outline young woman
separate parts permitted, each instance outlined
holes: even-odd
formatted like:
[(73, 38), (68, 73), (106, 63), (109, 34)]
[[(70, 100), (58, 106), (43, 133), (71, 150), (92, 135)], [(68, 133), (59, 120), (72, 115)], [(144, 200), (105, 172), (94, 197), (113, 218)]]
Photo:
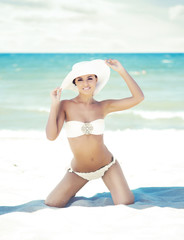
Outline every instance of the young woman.
[[(64, 80), (62, 86), (66, 88), (79, 91), (77, 97), (70, 100), (60, 100), (62, 89), (58, 87), (51, 92), (51, 97), (52, 101), (49, 118), (46, 128), (46, 135), (49, 140), (55, 140), (58, 136), (65, 122), (66, 131), (71, 149), (73, 153), (73, 157), (70, 170), (69, 168), (64, 177), (50, 194), (45, 201), (46, 205), (54, 207), (64, 207), (73, 196), (89, 181), (101, 177), (111, 193), (114, 204), (130, 204), (134, 203), (134, 196), (127, 183), (119, 163), (118, 162), (104, 144), (103, 140), (104, 124), (104, 119), (106, 115), (112, 112), (128, 109), (140, 103), (144, 98), (143, 93), (138, 85), (121, 64), (118, 60), (96, 60), (77, 63), (73, 67), (71, 71)], [(126, 83), (132, 95), (131, 97), (114, 100), (97, 101), (93, 98), (95, 94), (101, 90), (108, 80), (110, 73), (110, 68), (119, 73)]]

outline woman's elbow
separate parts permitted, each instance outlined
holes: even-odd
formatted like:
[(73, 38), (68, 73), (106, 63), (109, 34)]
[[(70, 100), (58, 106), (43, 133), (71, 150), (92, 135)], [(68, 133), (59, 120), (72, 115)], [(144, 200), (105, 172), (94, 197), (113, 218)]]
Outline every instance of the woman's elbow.
[(144, 99), (144, 95), (142, 93), (141, 95), (135, 98), (135, 105), (136, 105), (143, 101)]
[(49, 137), (47, 136), (47, 139), (51, 141), (53, 141), (57, 138)]
[(143, 92), (140, 98), (140, 101), (143, 101), (144, 99), (145, 98)]
[(144, 99), (144, 94), (142, 92), (138, 98), (138, 101), (139, 103), (143, 101)]
[(58, 137), (56, 136), (51, 135), (46, 132), (46, 136), (48, 140), (53, 141)]

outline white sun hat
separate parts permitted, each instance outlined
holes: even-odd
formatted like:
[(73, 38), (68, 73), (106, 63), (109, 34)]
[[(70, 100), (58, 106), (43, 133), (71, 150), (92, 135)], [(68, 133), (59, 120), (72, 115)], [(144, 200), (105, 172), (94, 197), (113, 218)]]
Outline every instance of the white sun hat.
[(72, 69), (65, 78), (62, 83), (61, 86), (62, 89), (67, 89), (72, 90), (78, 92), (77, 86), (73, 83), (73, 80), (78, 77), (81, 76), (89, 74), (95, 74), (98, 78), (98, 79), (94, 93), (95, 96), (105, 85), (109, 79), (110, 75), (110, 70), (109, 66), (105, 63), (105, 61), (100, 59), (96, 59), (96, 60), (89, 61), (85, 61), (77, 63), (73, 65)]

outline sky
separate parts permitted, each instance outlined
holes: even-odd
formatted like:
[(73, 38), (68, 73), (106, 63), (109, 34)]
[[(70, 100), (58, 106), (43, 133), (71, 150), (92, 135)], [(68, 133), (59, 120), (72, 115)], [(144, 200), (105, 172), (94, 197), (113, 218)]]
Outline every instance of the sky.
[(103, 0), (0, 0), (0, 53), (10, 52), (31, 53), (37, 52), (42, 53), (52, 52), (56, 53), (77, 52), (122, 52), (184, 52), (184, 0)]

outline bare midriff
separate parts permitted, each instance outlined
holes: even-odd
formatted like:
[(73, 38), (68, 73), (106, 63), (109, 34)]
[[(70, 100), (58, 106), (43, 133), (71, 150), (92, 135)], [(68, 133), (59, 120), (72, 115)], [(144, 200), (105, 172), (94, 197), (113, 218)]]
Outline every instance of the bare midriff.
[(73, 138), (68, 138), (69, 143), (74, 156), (72, 160), (71, 165), (73, 170), (79, 172), (90, 172), (95, 171), (104, 166), (108, 164), (112, 161), (112, 155), (110, 151), (108, 150), (103, 141), (103, 135), (94, 135), (90, 134), (92, 135), (84, 135), (79, 137)]

